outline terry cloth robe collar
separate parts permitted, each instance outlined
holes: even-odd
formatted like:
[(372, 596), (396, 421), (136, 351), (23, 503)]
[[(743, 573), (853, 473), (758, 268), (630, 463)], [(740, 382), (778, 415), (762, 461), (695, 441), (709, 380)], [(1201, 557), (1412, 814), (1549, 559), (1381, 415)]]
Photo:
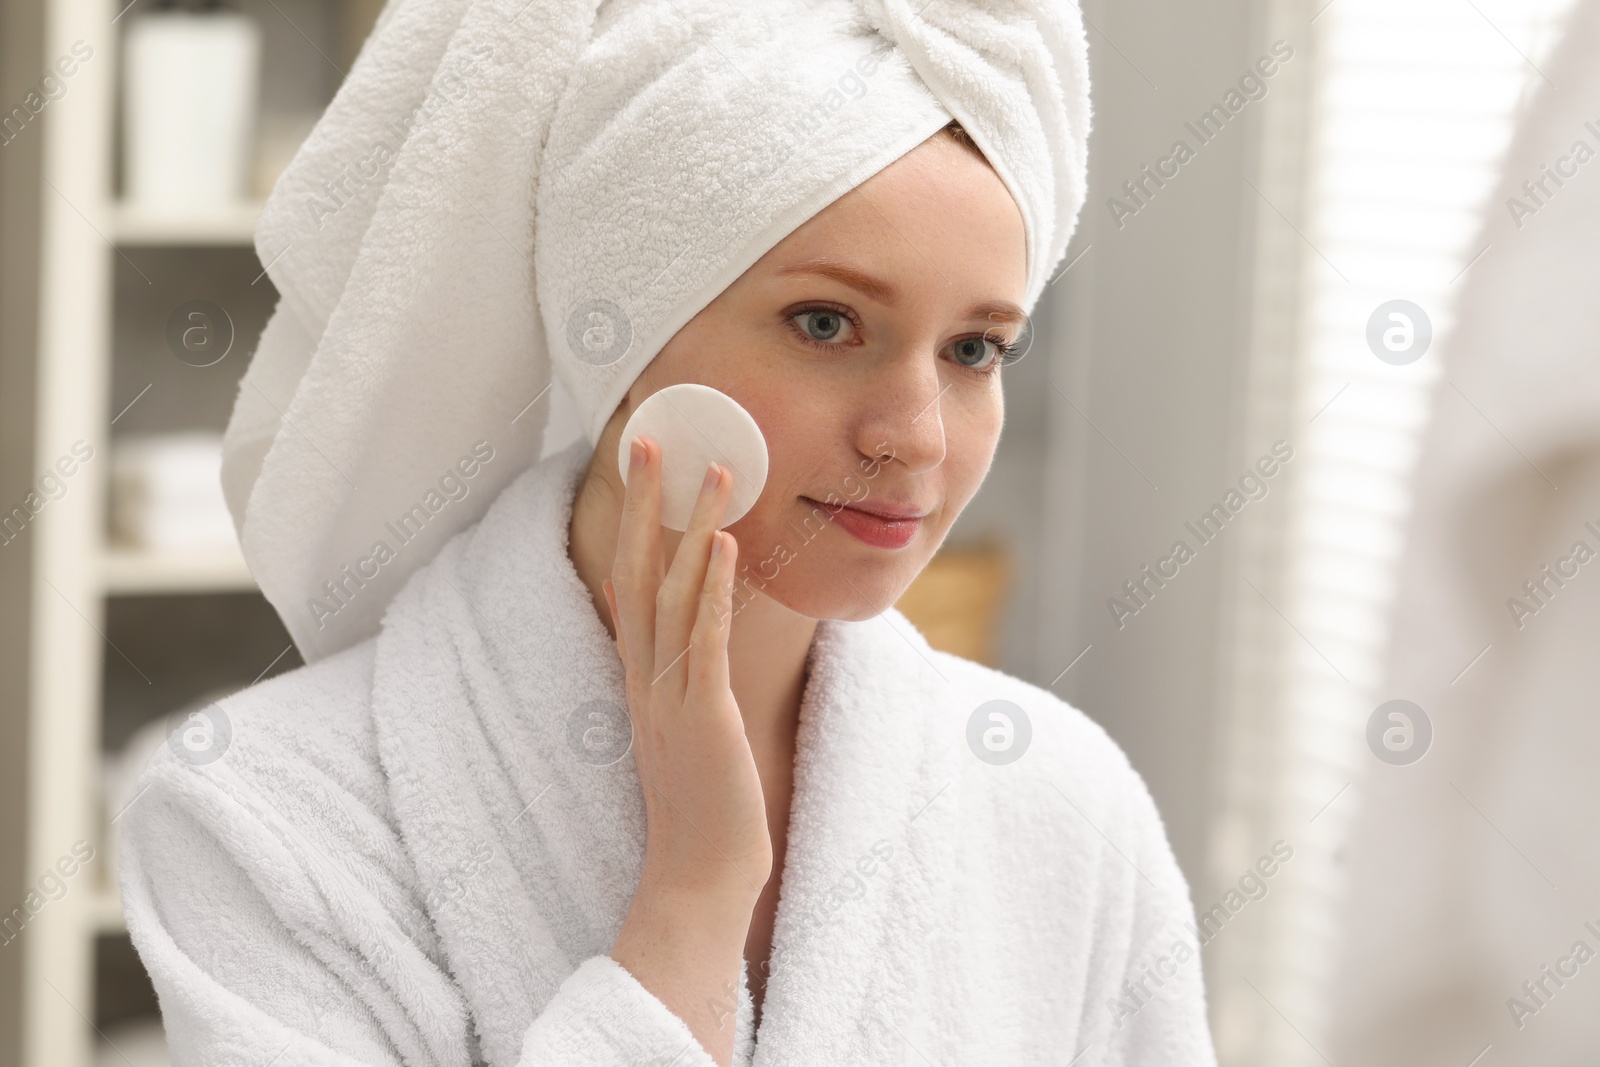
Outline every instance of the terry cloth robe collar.
[[(610, 951), (642, 869), (647, 834), (643, 794), (627, 735), (623, 664), (567, 553), (572, 502), (589, 453), (581, 442), (531, 468), (501, 494), (480, 525), (463, 532), (408, 585), (389, 612), (377, 641), (373, 683), (374, 718), (395, 816), (418, 870), (449, 967), (464, 993), (484, 1055), (490, 1064), (515, 1064), (528, 1026), (582, 961)], [(800, 713), (790, 825), (758, 1044), (755, 1048), (747, 971), (735, 996), (706, 1008), (736, 1026), (736, 1062), (776, 1067), (852, 1062), (900, 1063), (910, 1048), (938, 1048), (938, 1028), (956, 1024), (935, 1007), (977, 1003), (964, 983), (952, 938), (956, 827), (962, 792), (958, 762), (976, 763), (965, 742), (965, 708), (921, 635), (892, 607), (865, 622), (819, 622)]]

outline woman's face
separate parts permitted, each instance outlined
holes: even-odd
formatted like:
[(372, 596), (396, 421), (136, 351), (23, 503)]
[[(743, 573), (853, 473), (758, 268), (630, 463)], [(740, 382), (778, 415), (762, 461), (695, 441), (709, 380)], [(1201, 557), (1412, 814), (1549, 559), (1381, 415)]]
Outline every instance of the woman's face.
[[(1000, 371), (1007, 345), (1021, 340), (1026, 322), (1019, 306), (1026, 287), (1025, 230), (1019, 211), (999, 177), (975, 154), (943, 134), (934, 136), (817, 214), (772, 249), (679, 331), (638, 378), (612, 422), (618, 426), (645, 397), (668, 385), (687, 381), (712, 386), (739, 401), (757, 421), (770, 449), (768, 482), (753, 509), (727, 528), (739, 542), (735, 606), (756, 590), (811, 618), (865, 619), (891, 606), (931, 558), (987, 474), (1005, 414)], [(868, 512), (915, 518), (888, 523)]]

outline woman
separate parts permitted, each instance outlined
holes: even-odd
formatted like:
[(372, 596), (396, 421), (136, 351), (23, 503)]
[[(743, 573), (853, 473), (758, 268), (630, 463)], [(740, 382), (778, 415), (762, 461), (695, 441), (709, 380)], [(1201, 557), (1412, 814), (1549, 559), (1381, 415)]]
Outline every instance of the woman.
[[(747, 12), (712, 4), (516, 5), (391, 3), (331, 112), (275, 190), (257, 244), (284, 296), (240, 393), (225, 479), (256, 575), (311, 664), (214, 706), (208, 744), (168, 746), (123, 821), (124, 893), (130, 932), (157, 986), (176, 1063), (416, 1064), (1213, 1063), (1185, 885), (1145, 786), (1104, 732), (1046, 691), (932, 649), (891, 605), (931, 557), (987, 472), (1004, 418), (1000, 379), (1081, 206), (1087, 117), (1082, 29), (1048, 7), (1000, 16), (958, 4), (777, 3)], [(660, 443), (630, 439), (627, 486), (616, 464), (626, 420), (645, 398), (679, 381), (715, 386), (750, 410), (769, 444), (770, 474), (754, 508), (720, 531), (737, 470), (714, 464), (682, 535), (660, 526)], [(383, 106), (426, 112), (393, 160), (330, 207), (298, 202), (386, 125)], [(587, 438), (543, 456), (518, 421), (543, 405), (553, 374)], [(426, 75), (396, 88), (425, 55)]]

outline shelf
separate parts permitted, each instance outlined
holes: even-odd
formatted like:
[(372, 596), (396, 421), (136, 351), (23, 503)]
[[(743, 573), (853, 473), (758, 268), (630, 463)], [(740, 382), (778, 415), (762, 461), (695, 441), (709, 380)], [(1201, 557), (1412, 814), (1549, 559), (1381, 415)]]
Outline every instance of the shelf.
[[(52, 443), (41, 464), (55, 458), (62, 442), (92, 441), (98, 457), (73, 476), (71, 491), (34, 516), (20, 588), (44, 588), (42, 595), (0, 596), (0, 627), (27, 639), (8, 642), (0, 677), (18, 673), (15, 708), (4, 706), (8, 735), (29, 742), (20, 747), (0, 741), (0, 780), (21, 783), (0, 807), (0, 870), (31, 870), (32, 856), (54, 857), (65, 842), (90, 841), (102, 857), (94, 874), (109, 874), (115, 846), (105, 837), (103, 745), (188, 698), (187, 695), (247, 682), (288, 645), (237, 548), (220, 528), (221, 548), (150, 551), (111, 538), (110, 454), (118, 434), (224, 426), (234, 397), (226, 381), (249, 357), (235, 353), (235, 362), (216, 372), (171, 369), (161, 328), (181, 301), (200, 298), (240, 311), (242, 334), (259, 330), (273, 288), (253, 248), (264, 199), (338, 89), (337, 72), (350, 69), (384, 6), (383, 0), (301, 4), (281, 12), (263, 5), (260, 92), (246, 133), (250, 154), (239, 201), (202, 210), (197, 201), (149, 211), (146, 201), (123, 199), (116, 185), (119, 162), (128, 163), (127, 99), (123, 93), (122, 35), (145, 5), (128, 9), (128, 0), (39, 0), (27, 7), (25, 51), (38, 57), (79, 56), (75, 74), (52, 75), (69, 84), (71, 102), (52, 104), (41, 129), (21, 132), (33, 147), (6, 167), (16, 171), (5, 210), (27, 222), (0, 255), (25, 316), (9, 316), (0, 337), (0, 375), (30, 383), (28, 404), (8, 404), (21, 419), (16, 440)], [(159, 1024), (132, 1031), (122, 1010), (145, 995), (116, 887), (80, 873), (64, 902), (28, 925), (22, 954), (0, 952), (0, 1063), (6, 1067), (95, 1067), (100, 1062), (162, 1062)], [(166, 406), (140, 401), (133, 420), (121, 419), (157, 372), (165, 375), (155, 387)], [(136, 632), (162, 654), (139, 654), (111, 626), (143, 627)], [(152, 667), (141, 679), (110, 649), (109, 637)], [(138, 382), (117, 372), (146, 370), (138, 361), (148, 352), (165, 363)], [(160, 628), (173, 621), (205, 639), (196, 648)], [(160, 392), (180, 377), (192, 393)], [(134, 688), (154, 687), (139, 700), (123, 700)], [(84, 62), (81, 40), (93, 44), (94, 60)]]
[(244, 592), (256, 591), (257, 586), (236, 546), (228, 548), (156, 553), (144, 550), (110, 547), (102, 558), (102, 588), (107, 595), (134, 595)]
[(126, 931), (126, 921), (120, 897), (116, 890), (96, 890), (90, 902), (90, 921), (96, 934), (116, 934)]
[(197, 213), (169, 214), (152, 212), (123, 202), (113, 207), (112, 238), (115, 244), (128, 246), (253, 246), (255, 228), (262, 206), (261, 201), (247, 201), (222, 210)]

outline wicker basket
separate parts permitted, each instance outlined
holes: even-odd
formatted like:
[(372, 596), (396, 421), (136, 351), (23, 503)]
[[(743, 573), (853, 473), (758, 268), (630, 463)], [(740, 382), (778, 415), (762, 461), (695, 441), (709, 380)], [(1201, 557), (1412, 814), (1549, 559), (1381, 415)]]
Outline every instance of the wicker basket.
[(990, 666), (998, 666), (999, 631), (1010, 579), (1010, 556), (1005, 546), (997, 542), (985, 542), (967, 546), (942, 548), (902, 595), (896, 606), (935, 648)]

